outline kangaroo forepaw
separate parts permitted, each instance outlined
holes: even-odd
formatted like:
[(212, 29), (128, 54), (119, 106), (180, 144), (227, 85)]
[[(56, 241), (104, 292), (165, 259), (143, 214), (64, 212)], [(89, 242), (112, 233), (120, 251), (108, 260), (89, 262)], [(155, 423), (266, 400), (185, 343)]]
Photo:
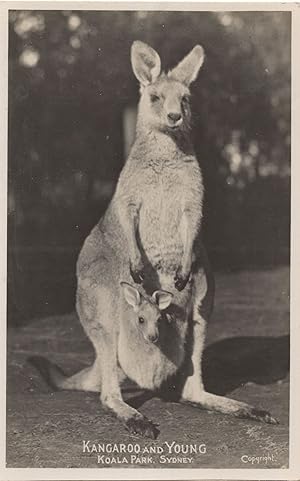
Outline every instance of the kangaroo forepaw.
[(159, 433), (160, 432), (155, 424), (151, 421), (146, 418), (147, 417), (137, 418), (133, 417), (126, 421), (125, 426), (128, 431), (133, 434), (138, 434), (142, 436), (151, 438), (152, 439), (156, 439)]
[(140, 284), (142, 284), (145, 278), (145, 274), (143, 270), (144, 269), (133, 269), (131, 266), (130, 269), (130, 273), (135, 283)]
[(189, 272), (186, 274), (184, 274), (181, 267), (179, 269), (178, 267), (176, 274), (174, 278), (175, 283), (175, 287), (178, 291), (182, 291), (184, 289), (188, 282), (190, 277), (190, 272)]

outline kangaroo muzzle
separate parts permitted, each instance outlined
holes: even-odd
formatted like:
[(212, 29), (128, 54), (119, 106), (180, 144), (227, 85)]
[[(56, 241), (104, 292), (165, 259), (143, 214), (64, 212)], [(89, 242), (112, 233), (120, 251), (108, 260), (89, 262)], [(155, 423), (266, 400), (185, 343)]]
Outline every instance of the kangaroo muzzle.
[(167, 114), (168, 124), (171, 128), (175, 128), (179, 127), (182, 123), (183, 121), (182, 114), (179, 112), (170, 112)]

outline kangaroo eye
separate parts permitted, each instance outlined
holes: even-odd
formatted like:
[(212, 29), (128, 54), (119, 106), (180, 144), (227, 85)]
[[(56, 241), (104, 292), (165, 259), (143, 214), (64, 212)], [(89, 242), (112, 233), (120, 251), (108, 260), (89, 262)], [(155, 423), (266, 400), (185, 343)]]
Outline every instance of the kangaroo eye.
[(153, 103), (158, 101), (160, 99), (159, 96), (155, 95), (156, 94), (151, 94), (150, 97), (152, 103), (153, 101)]
[(143, 317), (139, 317), (139, 323), (142, 324), (146, 321), (145, 320)]
[(182, 98), (182, 102), (184, 103), (188, 103), (189, 101), (189, 96), (188, 95), (184, 95)]

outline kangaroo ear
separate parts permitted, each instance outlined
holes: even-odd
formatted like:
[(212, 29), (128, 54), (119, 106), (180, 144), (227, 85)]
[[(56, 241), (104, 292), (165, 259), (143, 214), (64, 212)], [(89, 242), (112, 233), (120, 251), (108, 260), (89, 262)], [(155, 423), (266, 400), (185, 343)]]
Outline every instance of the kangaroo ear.
[(141, 297), (139, 291), (134, 287), (128, 283), (126, 282), (122, 282), (120, 283), (123, 289), (124, 296), (128, 304), (135, 308), (139, 306), (141, 302)]
[(140, 41), (136, 41), (132, 43), (131, 52), (131, 62), (133, 71), (136, 77), (143, 86), (145, 86), (155, 82), (159, 75), (161, 70), (161, 63), (160, 58), (157, 52), (152, 48), (146, 44)]
[(158, 306), (160, 310), (165, 310), (170, 304), (172, 300), (173, 296), (173, 294), (166, 291), (160, 290), (156, 290), (152, 295), (152, 297)]
[(186, 57), (173, 69), (168, 73), (168, 76), (171, 77), (188, 86), (196, 79), (199, 71), (204, 61), (204, 50), (200, 45), (196, 45)]

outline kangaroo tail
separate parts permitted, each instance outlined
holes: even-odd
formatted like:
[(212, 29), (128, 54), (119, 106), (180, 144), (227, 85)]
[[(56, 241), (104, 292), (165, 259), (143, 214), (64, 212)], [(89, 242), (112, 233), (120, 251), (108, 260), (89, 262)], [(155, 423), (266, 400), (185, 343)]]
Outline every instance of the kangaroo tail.
[(51, 388), (55, 390), (79, 390), (96, 392), (100, 392), (100, 378), (99, 374), (95, 368), (98, 367), (94, 364), (93, 366), (87, 367), (71, 376), (66, 376), (62, 370), (56, 365), (45, 358), (40, 356), (34, 356), (28, 359), (28, 360), (40, 373)]
[(45, 358), (41, 356), (33, 356), (28, 359), (28, 362), (32, 364), (39, 372), (44, 379), (50, 387), (56, 390), (64, 388), (63, 385), (67, 377), (61, 369), (56, 365)]

